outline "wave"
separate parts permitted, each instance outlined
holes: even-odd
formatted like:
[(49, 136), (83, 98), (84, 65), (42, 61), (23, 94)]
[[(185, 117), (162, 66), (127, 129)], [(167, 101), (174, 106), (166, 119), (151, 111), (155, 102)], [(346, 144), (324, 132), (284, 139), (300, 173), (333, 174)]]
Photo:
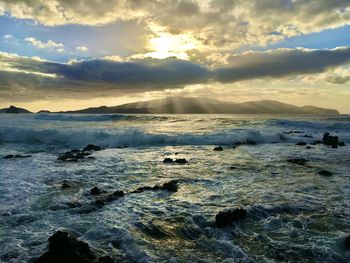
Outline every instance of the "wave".
[(280, 133), (268, 131), (261, 131), (246, 129), (239, 129), (222, 131), (204, 134), (190, 134), (186, 133), (180, 134), (161, 134), (149, 133), (140, 129), (135, 128), (115, 129), (35, 129), (15, 127), (0, 127), (0, 143), (42, 144), (43, 145), (77, 147), (81, 147), (91, 143), (100, 145), (109, 148), (117, 147), (122, 145), (135, 146), (165, 146), (188, 145), (232, 145), (236, 143), (250, 143), (254, 142), (258, 144), (265, 143), (277, 143), (287, 141), (289, 137)]
[(38, 120), (51, 121), (61, 121), (82, 122), (98, 122), (113, 121), (117, 121), (127, 117), (127, 115), (116, 114), (110, 115), (78, 115), (58, 114), (39, 114), (34, 116), (34, 119)]
[(275, 126), (289, 128), (304, 129), (308, 129), (325, 130), (323, 131), (330, 130), (350, 130), (350, 122), (338, 121), (339, 122), (327, 121), (318, 121), (286, 120), (271, 120), (267, 122), (270, 124), (268, 125)]

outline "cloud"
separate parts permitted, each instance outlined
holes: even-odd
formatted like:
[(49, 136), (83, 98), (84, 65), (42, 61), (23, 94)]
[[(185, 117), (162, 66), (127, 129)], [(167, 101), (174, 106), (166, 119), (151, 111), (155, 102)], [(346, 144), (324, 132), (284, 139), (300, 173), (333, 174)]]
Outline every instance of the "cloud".
[(77, 0), (58, 0), (54, 1), (40, 0), (14, 0), (10, 1), (0, 0), (0, 14), (7, 12), (13, 17), (25, 19), (32, 19), (46, 25), (52, 26), (68, 24), (78, 24), (95, 26), (122, 20), (134, 20), (139, 22), (140, 26), (145, 25), (153, 34), (166, 33), (174, 35), (185, 34), (197, 40), (204, 49), (217, 50), (225, 50), (234, 48), (244, 45), (263, 45), (289, 37), (315, 32), (350, 24), (350, 2), (346, 0), (310, 0), (306, 1), (282, 0), (233, 0), (229, 1), (219, 0), (150, 0), (146, 1), (134, 0), (130, 1), (120, 0), (91, 1)]
[(39, 49), (46, 49), (46, 48), (50, 49), (54, 49), (58, 52), (60, 53), (65, 51), (64, 49), (64, 45), (61, 43), (54, 42), (53, 40), (48, 40), (47, 42), (43, 42), (33, 37), (29, 37), (25, 38), (25, 41), (29, 43), (33, 46)]
[[(10, 92), (13, 96), (24, 94), (12, 90), (21, 87), (28, 92), (27, 96), (61, 96), (67, 98), (78, 96), (91, 98), (91, 97), (139, 92), (180, 88), (194, 84), (233, 83), (242, 81), (267, 78), (274, 79), (279, 79), (292, 76), (308, 76), (325, 73), (335, 68), (350, 64), (350, 47), (344, 47), (335, 49), (321, 50), (295, 49), (281, 49), (264, 52), (247, 52), (240, 55), (233, 56), (228, 59), (229, 63), (224, 67), (211, 68), (188, 61), (172, 58), (162, 59), (145, 58), (120, 61), (118, 57), (108, 57), (104, 59), (97, 59), (77, 61), (71, 61), (67, 63), (59, 63), (0, 52), (0, 97), (6, 98)], [(338, 82), (345, 81), (345, 79), (329, 79), (329, 81)]]
[(88, 50), (88, 48), (84, 46), (80, 46), (76, 47), (76, 50), (83, 52), (87, 52)]
[(13, 35), (9, 34), (5, 34), (4, 37), (5, 39), (9, 39), (13, 38)]

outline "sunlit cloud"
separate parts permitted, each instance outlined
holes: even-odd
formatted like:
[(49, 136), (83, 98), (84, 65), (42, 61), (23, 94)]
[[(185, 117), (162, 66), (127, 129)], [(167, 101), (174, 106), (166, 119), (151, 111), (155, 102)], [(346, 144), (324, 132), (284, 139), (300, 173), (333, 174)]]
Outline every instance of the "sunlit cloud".
[(55, 50), (60, 53), (64, 52), (64, 46), (62, 43), (58, 43), (52, 40), (48, 40), (47, 42), (43, 42), (33, 37), (29, 37), (25, 38), (25, 41), (29, 43), (33, 46), (39, 49), (51, 49)]
[(87, 52), (88, 50), (88, 48), (84, 46), (79, 46), (75, 48), (77, 49), (76, 50), (80, 51), (81, 52)]

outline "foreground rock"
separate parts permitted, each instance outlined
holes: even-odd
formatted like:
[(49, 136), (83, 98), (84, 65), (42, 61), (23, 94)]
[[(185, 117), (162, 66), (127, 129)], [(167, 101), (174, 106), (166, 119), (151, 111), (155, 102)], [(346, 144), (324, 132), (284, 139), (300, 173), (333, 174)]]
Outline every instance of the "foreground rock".
[(236, 208), (238, 209), (223, 211), (219, 212), (215, 217), (216, 223), (218, 227), (224, 227), (232, 223), (232, 222), (240, 220), (246, 218), (247, 212), (244, 208)]
[(286, 162), (289, 162), (295, 164), (304, 166), (304, 165), (309, 161), (303, 158), (290, 158), (286, 160), (288, 161)]
[(93, 159), (95, 158), (89, 155), (91, 155), (93, 151), (99, 151), (103, 149), (102, 147), (91, 144), (89, 144), (81, 150), (73, 149), (75, 150), (68, 151), (64, 153), (59, 154), (59, 156), (57, 160), (65, 162), (77, 162), (81, 160), (88, 159)]
[(7, 159), (12, 159), (27, 158), (32, 157), (32, 155), (14, 155), (10, 154), (5, 156), (2, 158)]
[(177, 192), (178, 188), (178, 180), (172, 180), (170, 181), (165, 183), (161, 185), (156, 185), (152, 187), (148, 186), (138, 188), (135, 190), (130, 193), (141, 193), (141, 192), (153, 190), (154, 191), (161, 190), (165, 190), (171, 192)]
[(174, 160), (171, 158), (165, 158), (163, 161), (163, 163), (173, 163), (182, 164), (186, 164), (189, 162), (184, 158), (179, 158)]
[(325, 134), (324, 132), (323, 138), (322, 140), (323, 144), (330, 146), (333, 148), (337, 148), (339, 143), (339, 137), (337, 136), (331, 136), (327, 131)]
[(304, 142), (300, 141), (302, 142), (297, 142), (296, 145), (299, 146), (306, 146), (307, 144), (308, 143)]
[(91, 250), (88, 244), (82, 241), (77, 240), (74, 236), (69, 233), (65, 231), (56, 231), (48, 240), (49, 244), (48, 251), (35, 260), (34, 263), (91, 263), (114, 262), (110, 257), (103, 255), (99, 255), (95, 252)]

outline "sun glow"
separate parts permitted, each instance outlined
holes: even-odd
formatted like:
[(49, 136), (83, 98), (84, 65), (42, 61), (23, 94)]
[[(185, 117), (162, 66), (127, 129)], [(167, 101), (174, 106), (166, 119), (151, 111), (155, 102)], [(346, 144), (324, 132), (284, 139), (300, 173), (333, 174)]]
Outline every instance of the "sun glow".
[(179, 59), (183, 59), (188, 60), (189, 58), (186, 52), (197, 47), (196, 40), (191, 36), (183, 34), (179, 35), (174, 35), (167, 33), (159, 33), (158, 36), (154, 37), (149, 40), (149, 47), (152, 51), (144, 55), (155, 58), (162, 59), (169, 57), (176, 57)]

